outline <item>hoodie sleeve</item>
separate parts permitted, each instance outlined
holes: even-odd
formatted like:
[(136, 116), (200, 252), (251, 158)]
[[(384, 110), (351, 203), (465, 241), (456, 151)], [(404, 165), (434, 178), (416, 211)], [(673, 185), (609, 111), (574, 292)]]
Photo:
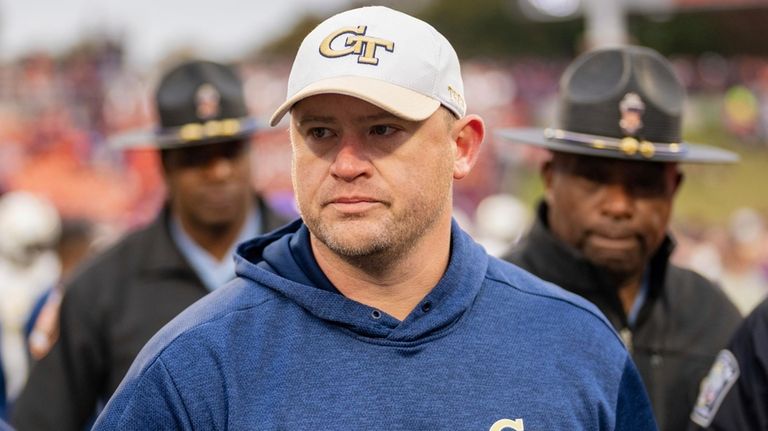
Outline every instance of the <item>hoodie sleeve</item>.
[(628, 355), (625, 364), (624, 369), (619, 386), (616, 410), (616, 423), (614, 429), (624, 431), (650, 431), (658, 429), (653, 414), (649, 399), (639, 374), (634, 364)]
[(191, 422), (182, 398), (171, 376), (162, 360), (158, 358), (138, 376), (128, 375), (108, 403), (98, 418), (92, 430), (126, 430), (130, 429), (175, 430), (183, 430), (202, 429), (193, 426)]

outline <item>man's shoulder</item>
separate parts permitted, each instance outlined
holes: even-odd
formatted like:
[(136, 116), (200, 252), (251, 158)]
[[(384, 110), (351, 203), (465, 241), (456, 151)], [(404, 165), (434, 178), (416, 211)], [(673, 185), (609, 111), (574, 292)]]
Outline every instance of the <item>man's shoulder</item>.
[(126, 232), (107, 247), (92, 257), (84, 268), (83, 272), (96, 270), (97, 271), (105, 266), (119, 264), (121, 261), (124, 265), (126, 258), (145, 256), (147, 252), (155, 247), (159, 242), (164, 241), (170, 238), (164, 228), (157, 219), (152, 223), (131, 229)]
[(691, 269), (680, 266), (670, 262), (667, 267), (667, 282), (684, 287), (688, 289), (703, 289), (709, 295), (714, 291), (720, 291), (716, 283), (697, 272)]
[(713, 282), (692, 270), (669, 264), (663, 288), (665, 317), (670, 323), (671, 327), (669, 336), (682, 340), (697, 340), (697, 343), (687, 343), (689, 349), (705, 354), (713, 354), (727, 343), (742, 320), (742, 315), (736, 307), (722, 290)]
[(189, 346), (198, 346), (217, 342), (223, 338), (229, 338), (237, 333), (237, 329), (233, 327), (233, 323), (241, 314), (249, 315), (249, 324), (253, 323), (253, 318), (262, 314), (253, 312), (276, 298), (274, 292), (246, 279), (237, 278), (210, 293), (187, 308), (154, 335), (144, 347), (132, 366), (131, 372), (138, 372), (161, 356), (173, 361), (173, 356), (182, 354), (195, 355)]
[[(137, 276), (143, 267), (151, 264), (158, 254), (167, 254), (172, 245), (168, 234), (159, 219), (149, 224), (129, 231), (105, 249), (86, 260), (76, 271), (68, 282), (67, 289), (81, 292), (85, 294), (97, 294), (95, 290), (102, 291), (121, 284), (118, 281)], [(113, 282), (106, 283), (107, 279)]]
[[(740, 344), (742, 349), (746, 345), (751, 349), (759, 349), (762, 351), (761, 356), (768, 366), (768, 297), (755, 307), (746, 317), (735, 334), (731, 344)], [(765, 374), (768, 375), (768, 369)]]
[(692, 270), (669, 263), (667, 271), (664, 289), (671, 303), (690, 310), (698, 314), (702, 313), (702, 307), (716, 311), (718, 316), (723, 317), (740, 316), (739, 311), (728, 298), (724, 291), (714, 282)]
[[(748, 317), (750, 324), (764, 327), (764, 328), (768, 329), (768, 298), (766, 298), (757, 306), (753, 310)], [(768, 339), (765, 340), (768, 342)]]
[(613, 328), (596, 306), (582, 297), (566, 290), (550, 282), (543, 280), (518, 266), (507, 261), (491, 258), (489, 264), (487, 279), (499, 283), (501, 288), (495, 290), (497, 295), (508, 296), (514, 296), (515, 302), (526, 301), (519, 307), (535, 313), (547, 313), (551, 316), (555, 316), (565, 325), (571, 326), (578, 324), (588, 326), (581, 326), (579, 330), (586, 330), (610, 333), (621, 344), (620, 339)]

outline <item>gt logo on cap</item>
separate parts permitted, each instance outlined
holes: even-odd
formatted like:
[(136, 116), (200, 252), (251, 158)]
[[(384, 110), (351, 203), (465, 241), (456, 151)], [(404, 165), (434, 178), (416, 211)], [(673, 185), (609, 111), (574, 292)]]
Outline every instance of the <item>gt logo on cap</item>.
[[(328, 35), (320, 44), (319, 50), (322, 55), (329, 58), (335, 58), (353, 54), (358, 56), (357, 62), (363, 64), (377, 65), (379, 60), (376, 56), (377, 47), (382, 47), (392, 53), (394, 49), (394, 42), (384, 39), (366, 36), (367, 26), (358, 26), (356, 27), (344, 27), (337, 30)], [(346, 38), (344, 45), (349, 48), (336, 50), (331, 47), (334, 40), (345, 34), (352, 34)]]

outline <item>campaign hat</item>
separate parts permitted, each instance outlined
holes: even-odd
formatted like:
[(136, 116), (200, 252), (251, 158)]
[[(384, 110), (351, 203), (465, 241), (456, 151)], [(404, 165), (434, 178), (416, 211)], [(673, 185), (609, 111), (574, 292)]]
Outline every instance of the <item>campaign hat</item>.
[(657, 162), (713, 163), (732, 163), (738, 161), (738, 155), (730, 151), (707, 145), (687, 142), (682, 139), (682, 118), (686, 93), (670, 62), (653, 49), (637, 46), (621, 46), (595, 50), (581, 55), (567, 67), (561, 78), (557, 103), (558, 114), (556, 124), (546, 128), (513, 128), (496, 130), (496, 135), (506, 141), (534, 145), (558, 152), (600, 157)]
[(233, 68), (227, 65), (205, 60), (191, 60), (175, 66), (163, 75), (155, 92), (155, 103), (159, 125), (152, 130), (131, 131), (114, 137), (111, 142), (116, 148), (153, 147), (160, 149), (170, 149), (190, 146), (228, 142), (248, 137), (261, 127), (260, 122), (249, 114), (246, 106), (242, 82)]

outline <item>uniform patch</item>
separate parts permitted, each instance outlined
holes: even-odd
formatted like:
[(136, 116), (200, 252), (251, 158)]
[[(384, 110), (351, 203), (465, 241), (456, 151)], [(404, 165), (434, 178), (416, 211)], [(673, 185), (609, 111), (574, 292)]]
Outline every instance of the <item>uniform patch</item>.
[(221, 96), (218, 90), (212, 84), (205, 83), (198, 88), (195, 95), (196, 113), (200, 120), (208, 120), (217, 116), (220, 111)]
[(690, 417), (693, 422), (703, 427), (708, 427), (711, 423), (719, 408), (723, 400), (733, 385), (738, 380), (740, 373), (738, 363), (734, 355), (729, 350), (722, 350), (719, 353), (713, 365), (708, 374), (702, 381), (700, 387), (700, 391), (695, 405)]
[(642, 118), (646, 106), (638, 94), (631, 92), (626, 94), (620, 102), (619, 106), (621, 115), (619, 125), (622, 131), (629, 136), (634, 136), (643, 126)]

